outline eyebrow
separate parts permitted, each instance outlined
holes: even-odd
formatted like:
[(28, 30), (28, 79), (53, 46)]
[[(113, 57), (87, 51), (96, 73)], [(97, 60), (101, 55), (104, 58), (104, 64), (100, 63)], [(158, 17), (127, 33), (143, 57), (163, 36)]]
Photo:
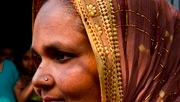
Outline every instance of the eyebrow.
[[(42, 50), (46, 52), (44, 53), (50, 53), (48, 54), (53, 53), (50, 51), (58, 52), (56, 51), (61, 51), (66, 50), (65, 51), (70, 48), (67, 47), (69, 46), (65, 46), (60, 42), (54, 42), (48, 45), (44, 45), (42, 48), (44, 49)], [(33, 53), (38, 54), (36, 50), (31, 46), (30, 49)], [(63, 50), (62, 49), (63, 47)]]
[(55, 55), (60, 51), (62, 50), (58, 47), (59, 46), (55, 44), (51, 44), (51, 45), (43, 47), (43, 51), (45, 51), (45, 55), (46, 53), (49, 57), (54, 55), (55, 53)]

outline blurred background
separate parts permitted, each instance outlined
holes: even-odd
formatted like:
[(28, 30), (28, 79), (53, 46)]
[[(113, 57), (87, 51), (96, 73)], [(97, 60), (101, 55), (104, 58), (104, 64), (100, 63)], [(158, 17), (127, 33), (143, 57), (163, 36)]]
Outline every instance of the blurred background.
[(31, 0), (13, 0), (7, 1), (9, 0), (5, 0), (1, 1), (1, 8), (0, 6), (1, 12), (0, 11), (1, 18), (0, 23), (1, 27), (0, 42), (0, 47), (5, 46), (10, 46), (16, 49), (16, 50), (20, 50), (22, 48), (28, 43), (31, 41), (32, 27), (32, 21), (31, 23), (32, 17), (31, 12), (32, 8), (32, 4)]
[(180, 0), (167, 0), (172, 4), (173, 4), (176, 9), (180, 10)]

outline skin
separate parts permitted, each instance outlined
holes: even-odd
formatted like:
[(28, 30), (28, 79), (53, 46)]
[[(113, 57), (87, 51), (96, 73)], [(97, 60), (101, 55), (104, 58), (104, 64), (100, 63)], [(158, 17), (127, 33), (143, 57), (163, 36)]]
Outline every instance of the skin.
[(32, 75), (30, 74), (34, 73), (34, 69), (32, 68), (33, 64), (32, 55), (32, 52), (29, 50), (28, 49), (22, 57), (22, 66), (25, 70), (27, 74)]
[[(61, 102), (101, 102), (99, 78), (98, 75), (97, 67), (94, 55), (88, 39), (86, 34), (83, 34), (81, 29), (78, 25), (82, 22), (79, 17), (71, 14), (71, 13), (66, 12), (65, 7), (59, 6), (60, 2), (57, 0), (51, 0), (46, 2), (46, 4), (42, 7), (37, 16), (35, 22), (34, 26), (32, 44), (31, 49), (36, 59), (35, 58), (36, 65), (38, 68), (32, 80), (32, 83), (37, 94), (41, 96), (44, 102), (50, 102), (54, 101)], [(44, 78), (49, 78), (46, 82)]]

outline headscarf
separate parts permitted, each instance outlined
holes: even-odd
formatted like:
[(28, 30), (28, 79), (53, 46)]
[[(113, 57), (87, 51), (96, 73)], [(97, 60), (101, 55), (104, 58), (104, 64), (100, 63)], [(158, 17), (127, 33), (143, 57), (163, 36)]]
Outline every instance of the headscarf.
[(36, 16), (40, 9), (43, 3), (43, 0), (32, 0), (32, 28), (33, 30), (34, 21), (36, 17)]
[(97, 61), (98, 70), (101, 90), (102, 102), (160, 102), (162, 101), (167, 102), (171, 102), (180, 101), (180, 12), (176, 9), (169, 3), (165, 0), (72, 0), (73, 3), (81, 18), (84, 25), (93, 50)]
[(175, 101), (180, 100), (180, 12), (177, 10), (165, 0), (73, 0), (75, 6), (81, 17), (85, 27), (94, 52), (97, 62), (100, 81), (101, 86), (102, 100), (104, 102), (118, 102), (122, 101), (127, 102), (137, 102), (148, 101), (152, 102), (159, 101)]

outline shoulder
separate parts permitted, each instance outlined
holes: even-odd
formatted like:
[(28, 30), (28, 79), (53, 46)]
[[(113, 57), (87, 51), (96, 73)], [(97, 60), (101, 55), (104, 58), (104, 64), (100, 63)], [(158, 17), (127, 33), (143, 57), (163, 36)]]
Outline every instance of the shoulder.
[(13, 61), (8, 59), (4, 59), (3, 63), (3, 67), (7, 67), (13, 69), (11, 68), (16, 69), (16, 66)]
[(7, 63), (14, 64), (14, 62), (8, 59), (4, 59), (4, 63)]
[(14, 62), (13, 61), (8, 59), (4, 59), (4, 64), (6, 64), (7, 66), (7, 64), (11, 66), (15, 66)]

